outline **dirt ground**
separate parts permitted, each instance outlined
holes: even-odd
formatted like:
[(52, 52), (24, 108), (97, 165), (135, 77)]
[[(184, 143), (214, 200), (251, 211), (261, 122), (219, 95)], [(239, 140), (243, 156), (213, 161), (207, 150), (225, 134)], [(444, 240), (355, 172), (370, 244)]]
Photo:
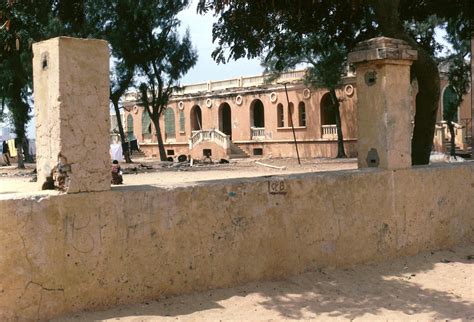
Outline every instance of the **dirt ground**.
[[(367, 321), (382, 320), (474, 320), (474, 244), (446, 251), (424, 253), (414, 257), (383, 263), (333, 270), (318, 270), (280, 281), (272, 281), (253, 283), (234, 288), (215, 290), (128, 306), (124, 306), (101, 312), (87, 312), (55, 320), (60, 321), (87, 321), (98, 320), (147, 321), (164, 320), (199, 321), (230, 320), (234, 321), (303, 320), (363, 320)], [(139, 185), (166, 186), (185, 185), (204, 181), (285, 174), (356, 169), (358, 162), (354, 159), (303, 159), (301, 167), (295, 159), (248, 159), (233, 161), (229, 164), (193, 165), (164, 163), (149, 159), (141, 159), (130, 165), (123, 164), (124, 176), (124, 185), (112, 187), (118, 189)], [(0, 198), (16, 197), (36, 191), (36, 182), (32, 183), (34, 164), (28, 164), (26, 170), (19, 170), (14, 167), (0, 167)], [(257, 164), (256, 161), (282, 168), (273, 168)]]
[[(357, 159), (333, 159), (325, 158), (301, 159), (301, 166), (296, 159), (286, 158), (270, 159), (252, 158), (232, 160), (227, 164), (195, 164), (191, 166), (187, 163), (160, 162), (155, 159), (144, 158), (135, 160), (133, 164), (121, 164), (124, 172), (124, 184), (113, 188), (146, 185), (164, 187), (191, 184), (198, 182), (237, 178), (244, 178), (297, 173), (302, 173), (322, 171), (332, 171), (357, 168)], [(8, 167), (0, 165), (0, 198), (7, 198), (12, 194), (16, 196), (37, 191), (37, 183), (32, 181), (35, 164), (27, 164), (25, 170), (20, 170), (14, 165)], [(262, 163), (266, 165), (257, 164), (257, 162)]]
[(106, 311), (81, 313), (68, 317), (55, 320), (72, 322), (85, 321), (169, 321), (173, 320), (186, 321), (265, 321), (286, 320), (320, 320), (393, 321), (474, 320), (474, 244), (446, 251), (422, 253), (416, 256), (388, 262), (354, 267), (349, 269), (321, 270), (310, 272), (281, 281), (273, 281), (253, 283), (229, 289), (222, 289), (142, 303), (137, 305), (123, 306)]

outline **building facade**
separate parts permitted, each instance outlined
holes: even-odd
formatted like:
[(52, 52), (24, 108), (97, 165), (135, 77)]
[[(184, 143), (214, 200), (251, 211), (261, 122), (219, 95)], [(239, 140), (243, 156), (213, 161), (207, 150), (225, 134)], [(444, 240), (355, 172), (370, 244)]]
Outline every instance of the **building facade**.
[[(213, 159), (244, 156), (285, 157), (296, 157), (295, 136), (300, 157), (333, 157), (337, 151), (336, 118), (332, 109), (328, 90), (320, 88), (309, 88), (303, 82), (305, 70), (284, 73), (277, 81), (267, 85), (263, 76), (244, 77), (220, 81), (188, 85), (174, 94), (160, 121), (166, 151), (168, 156), (172, 157), (183, 154), (198, 159), (209, 153)], [(140, 105), (136, 92), (126, 94), (124, 102), (124, 126), (130, 139), (137, 138), (142, 151), (148, 156), (158, 156), (156, 132), (149, 117)], [(356, 153), (355, 145), (357, 136), (356, 119), (356, 100), (355, 79), (352, 75), (344, 78), (344, 85), (338, 93), (346, 153), (352, 156)], [(283, 83), (287, 83), (287, 91)]]
[[(208, 154), (213, 159), (253, 156), (272, 157), (296, 157), (295, 139), (300, 157), (334, 157), (337, 153), (336, 117), (331, 107), (329, 92), (326, 88), (307, 87), (303, 81), (305, 70), (299, 70), (283, 74), (279, 79), (271, 83), (266, 83), (263, 75), (193, 84), (182, 87), (179, 91), (175, 91), (167, 108), (159, 120), (167, 156), (174, 158), (180, 155), (190, 156), (199, 160)], [(136, 139), (145, 155), (151, 157), (159, 156), (155, 127), (140, 103), (137, 92), (130, 92), (125, 95), (123, 121), (128, 141)], [(343, 80), (343, 86), (336, 92), (340, 102), (341, 121), (345, 147), (347, 156), (356, 156), (357, 126), (357, 90), (355, 86), (355, 75), (349, 73)], [(472, 131), (471, 110), (471, 99), (470, 94), (465, 97), (459, 109), (456, 125), (456, 144), (459, 149), (468, 151)], [(443, 120), (443, 98), (449, 89), (446, 70), (440, 65), (441, 95), (438, 112), (434, 146), (435, 150), (444, 151), (449, 137), (449, 132)], [(414, 108), (417, 87), (415, 82), (412, 93)]]

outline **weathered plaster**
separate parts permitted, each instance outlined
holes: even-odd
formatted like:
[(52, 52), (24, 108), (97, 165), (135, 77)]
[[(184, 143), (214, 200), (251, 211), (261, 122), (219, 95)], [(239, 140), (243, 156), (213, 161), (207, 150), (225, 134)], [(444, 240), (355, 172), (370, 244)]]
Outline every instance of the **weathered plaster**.
[(70, 193), (89, 191), (100, 191), (110, 189), (109, 121), (109, 51), (107, 42), (99, 40), (60, 37), (33, 44), (34, 57), (33, 62), (36, 130), (38, 184), (39, 190), (53, 171), (65, 177), (64, 190)]
[[(165, 296), (234, 285), (257, 280), (280, 278), (321, 267), (341, 267), (415, 254), (423, 250), (448, 248), (457, 244), (474, 242), (474, 198), (474, 163), (451, 166), (421, 167), (395, 171), (372, 169), (251, 179), (238, 179), (165, 189), (148, 187), (118, 187), (110, 191), (23, 198), (0, 201), (0, 319), (47, 319), (62, 314), (154, 299)], [(273, 191), (282, 193), (273, 194), (268, 191), (276, 179)]]
[(356, 66), (358, 97), (357, 119), (358, 123), (358, 162), (359, 168), (370, 167), (380, 167), (386, 169), (401, 169), (411, 167), (411, 137), (412, 129), (411, 118), (412, 106), (410, 76), (410, 67), (413, 61), (417, 59), (417, 51), (410, 48), (405, 41), (383, 37), (378, 37), (359, 43), (347, 59)]

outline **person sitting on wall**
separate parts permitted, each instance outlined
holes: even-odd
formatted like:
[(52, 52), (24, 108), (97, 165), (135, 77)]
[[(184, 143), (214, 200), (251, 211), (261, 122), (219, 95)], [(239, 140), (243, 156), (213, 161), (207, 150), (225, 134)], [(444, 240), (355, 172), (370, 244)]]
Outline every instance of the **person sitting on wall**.
[(7, 141), (3, 141), (2, 148), (2, 155), (4, 163), (8, 166), (10, 166), (11, 165), (9, 157), (9, 147)]
[(112, 171), (112, 178), (111, 183), (115, 185), (124, 183), (123, 182), (123, 180), (121, 168), (117, 160), (113, 160), (112, 168), (111, 173)]

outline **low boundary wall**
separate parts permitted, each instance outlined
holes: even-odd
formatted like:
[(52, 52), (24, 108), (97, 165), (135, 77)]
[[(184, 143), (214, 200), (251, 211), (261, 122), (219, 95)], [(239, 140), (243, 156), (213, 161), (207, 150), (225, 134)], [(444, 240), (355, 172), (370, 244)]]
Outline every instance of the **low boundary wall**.
[(112, 191), (51, 196), (32, 196), (0, 201), (0, 319), (46, 319), (75, 311), (98, 309), (125, 303), (130, 303), (213, 288), (226, 287), (262, 279), (277, 279), (322, 267), (341, 267), (415, 254), (421, 251), (440, 249), (474, 241), (474, 162), (460, 165), (446, 165), (391, 171), (372, 169), (218, 181), (167, 189), (148, 186), (138, 187), (116, 187)]

